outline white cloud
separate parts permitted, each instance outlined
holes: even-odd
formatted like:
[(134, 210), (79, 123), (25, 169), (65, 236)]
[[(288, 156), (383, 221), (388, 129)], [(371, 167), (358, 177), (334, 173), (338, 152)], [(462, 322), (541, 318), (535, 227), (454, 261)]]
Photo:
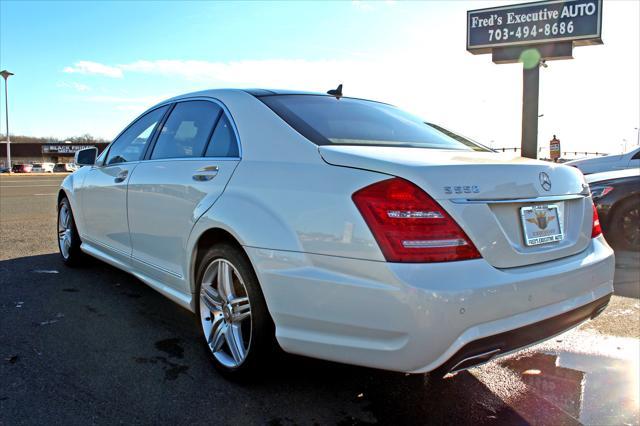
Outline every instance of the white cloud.
[(288, 87), (299, 85), (307, 86), (311, 85), (316, 86), (320, 77), (324, 80), (328, 79), (333, 83), (338, 81), (340, 76), (356, 71), (363, 71), (370, 66), (369, 62), (345, 60), (317, 60), (273, 59), (271, 60), (252, 60), (228, 62), (214, 62), (195, 60), (169, 60), (139, 61), (129, 64), (117, 65), (122, 71), (148, 74), (152, 74), (185, 79), (190, 81), (208, 83), (224, 83), (246, 85), (260, 85)]
[(91, 90), (91, 87), (87, 85), (81, 83), (75, 82), (58, 82), (56, 86), (62, 88), (70, 88), (75, 90), (79, 92), (86, 92)]
[(352, 5), (357, 9), (363, 11), (370, 11), (374, 9), (373, 5), (369, 2), (366, 2), (362, 0), (352, 0)]
[(66, 73), (76, 73), (83, 74), (100, 75), (109, 77), (114, 78), (120, 78), (123, 76), (121, 68), (114, 67), (95, 62), (89, 61), (78, 61), (72, 66), (66, 67), (62, 70)]

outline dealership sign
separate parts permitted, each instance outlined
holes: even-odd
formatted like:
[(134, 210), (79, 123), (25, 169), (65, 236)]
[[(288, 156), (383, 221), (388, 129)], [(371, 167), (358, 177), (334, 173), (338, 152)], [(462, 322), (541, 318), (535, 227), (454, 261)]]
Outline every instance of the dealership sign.
[(472, 53), (490, 53), (492, 48), (566, 41), (571, 41), (576, 45), (601, 44), (602, 10), (602, 0), (553, 0), (539, 2), (467, 11), (467, 49)]
[(76, 151), (83, 149), (90, 148), (94, 148), (96, 145), (83, 145), (61, 144), (43, 144), (42, 147), (42, 154), (75, 154)]

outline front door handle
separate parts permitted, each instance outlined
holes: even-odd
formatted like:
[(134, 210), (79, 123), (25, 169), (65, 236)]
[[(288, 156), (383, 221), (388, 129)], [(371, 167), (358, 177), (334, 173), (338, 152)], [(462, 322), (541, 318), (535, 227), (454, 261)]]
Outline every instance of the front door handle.
[(217, 175), (219, 170), (218, 166), (206, 166), (197, 170), (196, 172), (204, 172), (202, 173), (197, 173), (193, 175), (193, 180), (200, 182), (205, 181), (209, 181), (213, 179)]
[(127, 179), (128, 174), (128, 170), (121, 170), (114, 179), (115, 183), (120, 183)]

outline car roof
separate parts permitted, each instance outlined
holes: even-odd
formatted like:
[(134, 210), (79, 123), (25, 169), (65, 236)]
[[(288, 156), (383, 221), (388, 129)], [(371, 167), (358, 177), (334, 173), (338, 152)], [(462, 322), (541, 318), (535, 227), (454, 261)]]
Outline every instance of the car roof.
[(197, 97), (217, 97), (239, 92), (244, 92), (256, 97), (276, 95), (312, 95), (331, 96), (324, 93), (294, 90), (273, 89), (255, 88), (244, 89), (228, 88), (221, 89), (211, 89), (188, 93), (179, 95), (161, 102), (163, 103), (180, 100), (184, 98)]
[(618, 170), (591, 174), (584, 176), (589, 184), (608, 180), (625, 178), (629, 177), (640, 176), (640, 169), (636, 168), (632, 168), (628, 169)]

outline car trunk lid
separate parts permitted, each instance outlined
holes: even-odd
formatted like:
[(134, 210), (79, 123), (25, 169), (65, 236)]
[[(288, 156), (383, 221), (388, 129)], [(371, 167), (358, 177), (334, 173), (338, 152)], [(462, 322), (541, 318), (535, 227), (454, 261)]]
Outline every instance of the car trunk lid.
[[(332, 165), (370, 170), (404, 178), (419, 186), (440, 203), (465, 231), (488, 262), (498, 268), (509, 268), (544, 262), (582, 252), (589, 245), (592, 222), (592, 209), (587, 186), (580, 172), (574, 168), (515, 156), (486, 152), (395, 147), (359, 146), (319, 146), (319, 152), (323, 159)], [(551, 207), (547, 216), (551, 221), (557, 215), (563, 236), (561, 241), (529, 246), (525, 240), (524, 228), (529, 219), (529, 229), (546, 225), (545, 220), (537, 221), (531, 212), (523, 218), (523, 208)]]

